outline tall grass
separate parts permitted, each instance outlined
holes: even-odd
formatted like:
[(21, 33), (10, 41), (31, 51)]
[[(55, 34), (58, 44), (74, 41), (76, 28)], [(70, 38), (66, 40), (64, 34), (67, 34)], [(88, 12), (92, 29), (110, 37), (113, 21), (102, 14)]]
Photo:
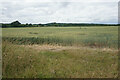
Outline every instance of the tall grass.
[(20, 78), (21, 77), (25, 77), (24, 74), (25, 71), (31, 71), (31, 78), (33, 73), (34, 74), (36, 72), (33, 72), (34, 68), (34, 64), (35, 64), (37, 63), (36, 58), (37, 60), (37, 56), (36, 55), (31, 52), (33, 51), (28, 50), (30, 51), (23, 49), (25, 48), (20, 47), (16, 45), (14, 45), (11, 43), (7, 41), (3, 41), (2, 50), (2, 59), (3, 57), (2, 61), (3, 61), (2, 67), (3, 79), (4, 77), (7, 78), (12, 78), (16, 77)]
[(54, 37), (56, 38), (49, 38), (51, 37), (45, 38), (37, 38), (33, 37), (31, 38), (17, 37), (19, 38), (15, 37), (3, 37), (2, 40), (4, 41), (8, 41), (12, 43), (21, 45), (22, 43), (22, 45), (25, 44), (23, 45), (28, 44), (30, 45), (35, 44), (52, 44), (65, 45), (72, 45), (73, 44), (73, 40), (69, 39), (65, 39), (63, 40), (59, 38)]
[(53, 44), (54, 45), (55, 44), (65, 46), (73, 46), (74, 45), (79, 46), (83, 46), (96, 47), (101, 48), (105, 47), (112, 48), (118, 48), (118, 40), (114, 41), (116, 40), (111, 41), (103, 38), (102, 39), (98, 38), (94, 39), (94, 36), (93, 38), (89, 38), (84, 40), (80, 40), (80, 41), (73, 39), (68, 39), (70, 38), (66, 39), (62, 39), (57, 37), (51, 37), (43, 38), (39, 38), (31, 37), (33, 38), (19, 37), (3, 37), (2, 40), (5, 41), (7, 40), (8, 41), (13, 43), (14, 44), (24, 45), (29, 44), (29, 45), (38, 44)]
[(56, 52), (50, 51), (38, 51), (34, 49), (22, 47), (23, 46), (12, 44), (12, 43), (7, 41), (3, 41), (2, 49), (3, 65), (3, 78), (114, 78), (118, 77), (118, 63), (117, 52), (115, 51), (103, 51), (98, 49), (94, 50), (90, 49), (77, 49), (65, 50)]

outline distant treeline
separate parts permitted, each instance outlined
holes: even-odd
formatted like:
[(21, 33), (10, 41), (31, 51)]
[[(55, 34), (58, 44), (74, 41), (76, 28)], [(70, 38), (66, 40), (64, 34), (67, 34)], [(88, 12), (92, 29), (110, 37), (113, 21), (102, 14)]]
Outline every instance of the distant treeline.
[(1, 24), (3, 28), (14, 27), (49, 27), (53, 26), (58, 27), (64, 27), (77, 26), (75, 27), (80, 26), (119, 26), (120, 24), (100, 24), (86, 23), (58, 23), (54, 22), (54, 23), (40, 24), (33, 24), (29, 23), (31, 24), (25, 23), (27, 24), (22, 24), (18, 21), (14, 21), (14, 22), (8, 24), (2, 23), (0, 23)]

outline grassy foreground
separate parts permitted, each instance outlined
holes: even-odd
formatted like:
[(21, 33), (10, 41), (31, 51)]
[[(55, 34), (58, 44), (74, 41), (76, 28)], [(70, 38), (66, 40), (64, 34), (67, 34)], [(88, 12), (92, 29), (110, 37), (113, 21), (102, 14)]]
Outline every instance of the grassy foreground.
[(118, 65), (118, 56), (117, 51), (111, 50), (102, 50), (97, 48), (95, 49), (89, 48), (73, 49), (67, 49), (59, 51), (43, 50), (35, 50), (34, 47), (32, 48), (21, 46), (19, 45), (15, 45), (9, 42), (5, 41), (3, 41), (2, 49), (3, 63), (3, 78), (22, 78), (20, 77), (29, 78), (61, 78), (59, 77), (66, 78), (71, 78), (69, 77), (76, 78), (113, 78), (118, 77), (118, 69), (117, 71)]

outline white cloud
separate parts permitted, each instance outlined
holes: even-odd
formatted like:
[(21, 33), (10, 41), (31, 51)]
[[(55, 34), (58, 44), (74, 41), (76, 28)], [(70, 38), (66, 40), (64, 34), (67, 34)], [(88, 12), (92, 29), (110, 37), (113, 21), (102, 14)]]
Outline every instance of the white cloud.
[(35, 0), (26, 0), (22, 1), (18, 0), (14, 1), (14, 0), (10, 2), (11, 1), (5, 0), (7, 1), (3, 0), (5, 1), (1, 1), (2, 5), (1, 7), (2, 11), (2, 15), (1, 13), (0, 17), (2, 17), (2, 22), (11, 22), (15, 20), (18, 20), (23, 23), (40, 23), (57, 22), (75, 22), (79, 23), (81, 22), (100, 23), (117, 23), (118, 17), (118, 0), (105, 0), (107, 1), (101, 0), (82, 0), (75, 0), (80, 2), (76, 2), (72, 0), (55, 0), (57, 1), (51, 0), (46, 0), (43, 2), (41, 2), (41, 0), (37, 1), (39, 0), (33, 1)]
[[(120, 0), (12, 0), (12, 2), (118, 2)], [(1, 0), (1, 2), (11, 2), (11, 0)]]

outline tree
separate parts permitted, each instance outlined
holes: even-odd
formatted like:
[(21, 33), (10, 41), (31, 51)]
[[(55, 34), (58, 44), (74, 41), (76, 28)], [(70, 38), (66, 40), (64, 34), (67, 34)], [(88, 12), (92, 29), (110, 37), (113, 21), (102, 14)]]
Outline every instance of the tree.
[(11, 26), (14, 27), (20, 27), (21, 25), (22, 24), (18, 21), (15, 21), (11, 23)]
[(29, 27), (29, 24), (27, 23), (24, 25), (27, 27)]
[(29, 27), (32, 27), (32, 24), (30, 22)]

